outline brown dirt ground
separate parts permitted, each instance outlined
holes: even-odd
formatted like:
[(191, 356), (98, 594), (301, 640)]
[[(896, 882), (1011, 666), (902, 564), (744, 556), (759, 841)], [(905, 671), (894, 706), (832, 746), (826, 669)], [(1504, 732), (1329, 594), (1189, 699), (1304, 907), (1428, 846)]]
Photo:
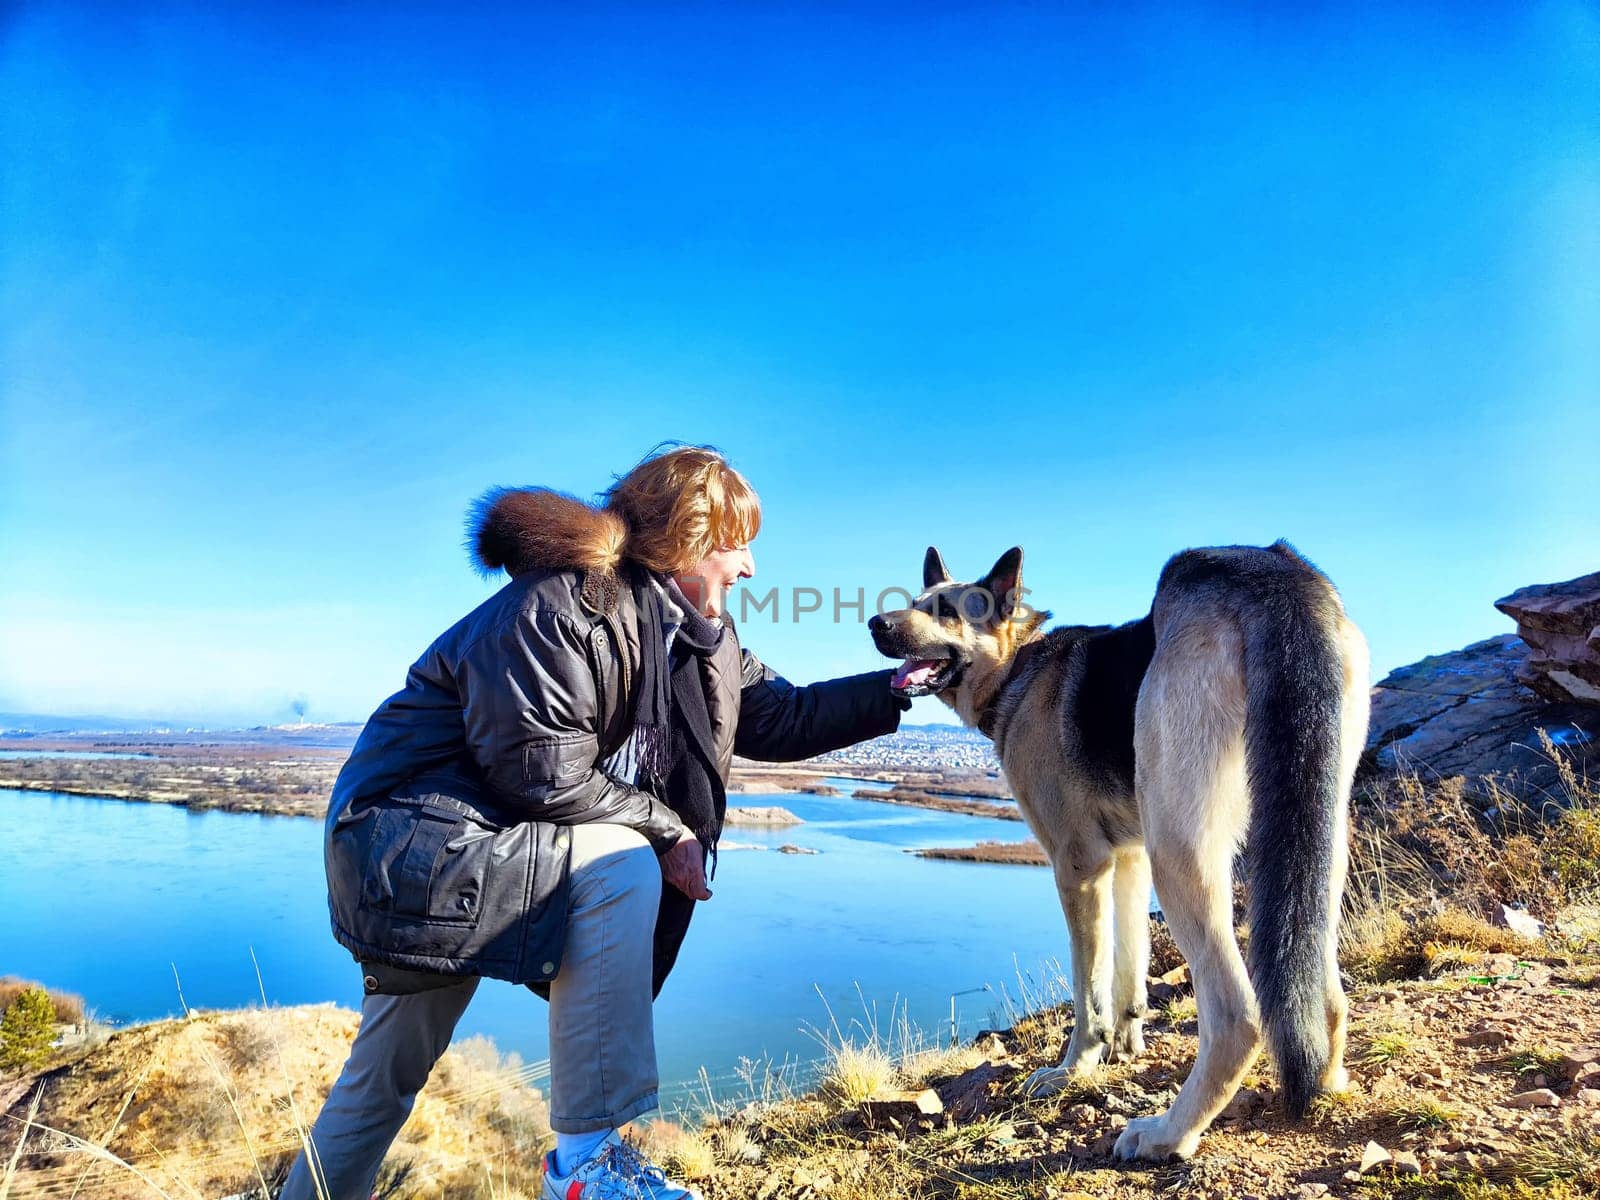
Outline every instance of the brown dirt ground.
[[(1031, 1069), (1054, 1062), (1063, 1030), (1052, 1030), (1047, 1053), (1041, 1027), (1002, 1033), (989, 1058), (1006, 1073), (990, 1087), (989, 1113), (963, 1126), (942, 1114), (920, 1130), (869, 1133), (852, 1114), (815, 1115), (817, 1126), (796, 1136), (793, 1113), (763, 1116), (751, 1131), (764, 1156), (759, 1163), (724, 1168), (702, 1185), (709, 1200), (747, 1200), (817, 1196), (1133, 1198), (1177, 1193), (1211, 1197), (1293, 1197), (1460, 1193), (1436, 1188), (1451, 1180), (1528, 1176), (1528, 1147), (1592, 1147), (1600, 1123), (1599, 1075), (1584, 1068), (1600, 1055), (1600, 996), (1592, 972), (1496, 957), (1466, 973), (1437, 980), (1371, 986), (1352, 994), (1350, 1092), (1324, 1100), (1305, 1124), (1289, 1124), (1275, 1109), (1270, 1068), (1264, 1058), (1189, 1162), (1156, 1166), (1117, 1164), (1110, 1147), (1129, 1118), (1163, 1109), (1194, 1060), (1195, 1020), (1175, 1004), (1176, 1021), (1158, 1014), (1147, 1024), (1148, 1050), (1137, 1063), (1104, 1068), (1091, 1085), (1048, 1099), (1024, 1099), (1018, 1086)], [(1355, 1174), (1368, 1142), (1416, 1156), (1419, 1177), (1383, 1164), (1364, 1177)], [(1509, 1101), (1540, 1086), (1555, 1093), (1556, 1107), (1522, 1110)], [(1573, 1159), (1571, 1187), (1586, 1194), (1600, 1179), (1582, 1177), (1595, 1166)]]

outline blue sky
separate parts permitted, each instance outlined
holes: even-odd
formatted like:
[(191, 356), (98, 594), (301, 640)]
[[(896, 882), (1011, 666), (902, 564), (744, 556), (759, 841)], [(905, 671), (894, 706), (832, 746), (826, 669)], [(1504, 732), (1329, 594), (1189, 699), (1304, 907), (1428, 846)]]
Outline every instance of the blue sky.
[[(1162, 561), (1186, 545), (1291, 539), (1331, 574), (1370, 639), (1377, 672), (1510, 628), (1490, 604), (1512, 588), (1600, 568), (1594, 447), (1600, 443), (1600, 15), (1586, 3), (1263, 13), (1236, 6), (584, 7), (175, 7), (19, 5), (0, 17), (0, 708), (240, 721), (284, 719), (301, 696), (314, 719), (363, 719), (433, 636), (488, 593), (460, 548), (467, 503), (490, 484), (542, 483), (589, 495), (662, 438), (717, 443), (762, 491), (769, 519), (756, 545), (758, 590), (909, 585), (931, 540), (960, 575), (977, 576), (1008, 544), (1023, 544), (1035, 601), (1074, 622), (1127, 620), (1144, 612)], [(797, 681), (877, 666), (860, 624), (785, 614), (745, 625), (745, 643)]]

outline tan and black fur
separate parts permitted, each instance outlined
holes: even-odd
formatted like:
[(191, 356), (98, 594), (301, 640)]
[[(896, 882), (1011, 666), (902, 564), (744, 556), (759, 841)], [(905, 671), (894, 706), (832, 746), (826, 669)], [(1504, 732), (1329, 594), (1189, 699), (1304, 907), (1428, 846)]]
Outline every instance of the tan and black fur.
[[(1345, 876), (1348, 799), (1368, 720), (1368, 650), (1328, 579), (1286, 543), (1183, 551), (1165, 564), (1149, 615), (1121, 626), (1042, 628), (1049, 616), (1020, 605), (1022, 550), (1013, 547), (977, 584), (956, 584), (932, 547), (924, 563), (924, 590), (910, 608), (874, 617), (869, 626), (880, 652), (908, 661), (895, 680), (906, 694), (936, 694), (993, 741), (1024, 816), (1049, 857), (1071, 937), (1075, 1024), (1062, 1062), (1029, 1077), (1029, 1090), (1047, 1094), (1100, 1064), (1141, 1053), (1149, 945), (1147, 910), (1151, 883), (1195, 982), (1200, 1048), (1194, 1068), (1167, 1113), (1133, 1120), (1115, 1145), (1121, 1159), (1187, 1157), (1250, 1068), (1265, 1037), (1278, 1066), (1282, 1103), (1302, 1117), (1319, 1089), (1342, 1090), (1346, 1006), (1336, 962), (1336, 929)], [(1233, 933), (1232, 866), (1239, 850), (1252, 894), (1248, 970)]]

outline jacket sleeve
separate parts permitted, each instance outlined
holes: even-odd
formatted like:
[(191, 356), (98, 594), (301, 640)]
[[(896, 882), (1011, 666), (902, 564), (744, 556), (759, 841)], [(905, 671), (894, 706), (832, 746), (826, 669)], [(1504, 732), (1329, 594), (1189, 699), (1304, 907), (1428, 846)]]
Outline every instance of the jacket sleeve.
[(892, 694), (889, 685), (892, 668), (797, 687), (768, 668), (746, 649), (742, 656), (741, 703), (734, 748), (743, 757), (767, 761), (790, 761), (803, 759), (895, 731), (909, 702)]
[(590, 654), (590, 629), (563, 612), (524, 611), (481, 638), (464, 652), (457, 672), (468, 750), (497, 799), (519, 817), (559, 824), (610, 823), (634, 828), (661, 854), (681, 837), (685, 828), (674, 812), (654, 796), (613, 778), (600, 767), (598, 682)]

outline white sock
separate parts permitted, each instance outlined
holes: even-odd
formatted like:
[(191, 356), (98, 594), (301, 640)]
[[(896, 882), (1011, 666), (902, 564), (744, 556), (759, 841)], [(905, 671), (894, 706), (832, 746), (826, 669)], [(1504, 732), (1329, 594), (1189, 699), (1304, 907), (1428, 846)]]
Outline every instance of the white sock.
[(573, 1134), (556, 1132), (555, 1163), (557, 1174), (564, 1176), (572, 1174), (575, 1169), (592, 1156), (599, 1147), (614, 1131), (609, 1129), (585, 1133)]

